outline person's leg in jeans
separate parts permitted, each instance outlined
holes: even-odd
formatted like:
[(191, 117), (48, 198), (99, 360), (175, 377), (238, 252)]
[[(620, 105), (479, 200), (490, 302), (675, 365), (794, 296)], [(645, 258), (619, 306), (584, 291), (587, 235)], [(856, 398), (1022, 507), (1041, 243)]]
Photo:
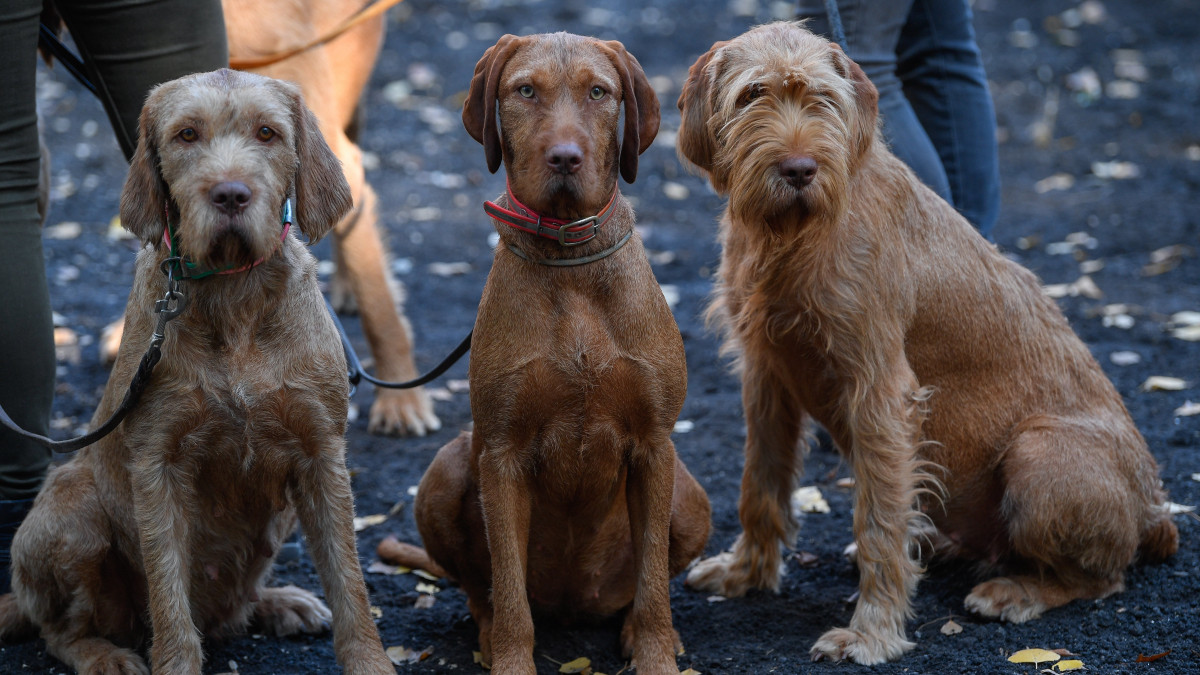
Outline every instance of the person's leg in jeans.
[[(0, 99), (0, 291), (5, 299), (0, 304), (0, 403), (19, 426), (42, 435), (47, 434), (55, 377), (55, 359), (50, 305), (40, 231), (41, 219), (37, 206), (40, 161), (36, 108), (36, 49), (41, 0), (7, 0), (0, 4), (0, 89), (6, 92)], [(107, 93), (102, 98), (127, 159), (137, 138), (137, 119), (148, 90), (161, 82), (227, 65), (227, 49), (220, 0), (58, 0), (56, 4), (89, 68), (91, 80)], [(49, 450), (0, 429), (0, 592), (7, 592), (9, 544), (40, 486), (50, 462)]]
[(941, 158), (955, 207), (985, 236), (989, 237), (998, 216), (1000, 196), (995, 112), (972, 24), (972, 16), (967, 0), (914, 0), (896, 48), (898, 75), (903, 84), (903, 91)]
[[(41, 216), (38, 209), (38, 187), (40, 163), (36, 106), (36, 46), (41, 0), (7, 0), (0, 4), (0, 87), (6, 92), (0, 96), (0, 296), (0, 404), (18, 425), (45, 436), (48, 430), (56, 367), (51, 313), (41, 238)], [(0, 592), (8, 592), (8, 546), (41, 484), (50, 461), (48, 449), (0, 428)]]
[[(947, 176), (938, 152), (906, 96), (897, 72), (897, 48), (914, 0), (838, 0), (837, 4), (847, 43), (842, 49), (860, 66), (879, 92), (879, 107), (883, 137), (893, 152), (913, 170), (924, 183), (948, 201), (951, 197)], [(824, 0), (800, 0), (797, 18), (808, 19), (807, 28), (832, 40)]]

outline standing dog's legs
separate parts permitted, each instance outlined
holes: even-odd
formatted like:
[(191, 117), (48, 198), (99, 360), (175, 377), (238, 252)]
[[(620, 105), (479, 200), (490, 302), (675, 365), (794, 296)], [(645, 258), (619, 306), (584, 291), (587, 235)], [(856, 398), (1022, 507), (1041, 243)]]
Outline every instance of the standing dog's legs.
[[(531, 509), (530, 492), (524, 484), (525, 474), (513, 457), (518, 451), (510, 445), (502, 448), (484, 448), (479, 452), (480, 494), (485, 521), (492, 568), (492, 672), (498, 675), (535, 672), (531, 647), (534, 642), (534, 630), (526, 589), (527, 554)], [(478, 432), (473, 435), (473, 443), (482, 443), (482, 435)]]
[(790, 505), (791, 494), (802, 465), (800, 441), (806, 417), (799, 403), (777, 374), (787, 371), (747, 358), (742, 378), (743, 403), (747, 428), (745, 462), (738, 514), (744, 530), (731, 551), (699, 562), (686, 577), (689, 585), (729, 597), (739, 597), (754, 588), (778, 590), (782, 568), (781, 543), (787, 545), (793, 541), (797, 527)]
[(334, 646), (338, 662), (348, 674), (392, 675), (395, 669), (381, 649), (377, 629), (370, 615), (367, 595), (353, 533), (353, 498), (349, 478), (342, 461), (344, 451), (341, 436), (323, 439), (327, 447), (336, 448), (314, 454), (306, 470), (297, 477), (302, 486), (297, 491), (296, 508), (303, 530), (311, 545), (310, 552), (321, 579), (333, 618)]

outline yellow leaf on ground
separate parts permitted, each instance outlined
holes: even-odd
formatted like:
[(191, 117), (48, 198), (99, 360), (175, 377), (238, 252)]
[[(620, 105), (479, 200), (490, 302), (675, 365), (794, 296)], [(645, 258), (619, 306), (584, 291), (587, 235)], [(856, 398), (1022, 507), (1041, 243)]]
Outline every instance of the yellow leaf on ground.
[(432, 645), (420, 651), (407, 649), (405, 646), (393, 646), (386, 649), (386, 654), (393, 664), (398, 665), (403, 665), (416, 663), (424, 660), (434, 653)]
[(377, 606), (369, 606), (369, 612), (372, 617), (377, 619), (383, 617), (383, 612), (381, 608)]
[(1071, 660), (1066, 660), (1056, 663), (1053, 667), (1060, 672), (1066, 671), (1083, 669), (1084, 665), (1081, 660), (1073, 659)]
[(823, 497), (818, 487), (814, 486), (807, 486), (796, 489), (792, 494), (791, 501), (794, 509), (798, 510), (805, 513), (829, 513), (830, 509), (829, 505)]
[(1018, 651), (1008, 658), (1008, 662), (1019, 663), (1032, 663), (1053, 662), (1057, 661), (1061, 658), (1059, 654), (1048, 650), (1035, 648), (1033, 649), (1026, 649)]
[(945, 635), (954, 635), (963, 632), (963, 627), (952, 620), (949, 620), (941, 627), (940, 632)]
[(436, 582), (439, 578), (439, 577), (426, 571), (422, 569), (414, 569), (413, 574), (429, 581)]
[(680, 673), (680, 675), (701, 675), (701, 672), (693, 669), (689, 668)]
[(580, 673), (586, 669), (590, 668), (590, 660), (586, 657), (579, 657), (580, 658), (561, 664), (558, 670), (559, 673)]
[(420, 593), (424, 593), (432, 595), (440, 591), (440, 588), (434, 585), (421, 582), (416, 583), (415, 590)]
[(1185, 401), (1184, 405), (1176, 409), (1172, 414), (1176, 417), (1191, 416), (1200, 414), (1200, 402)]

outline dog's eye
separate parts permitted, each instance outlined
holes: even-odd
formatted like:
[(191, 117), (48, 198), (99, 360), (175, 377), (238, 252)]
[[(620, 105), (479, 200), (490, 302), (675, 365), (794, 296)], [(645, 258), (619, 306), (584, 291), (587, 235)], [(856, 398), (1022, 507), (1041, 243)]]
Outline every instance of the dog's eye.
[(765, 90), (763, 86), (758, 84), (755, 84), (744, 90), (738, 99), (737, 103), (738, 107), (743, 107), (747, 105), (764, 94)]
[(269, 141), (275, 137), (276, 133), (274, 130), (267, 126), (263, 126), (258, 129), (256, 136), (260, 141), (265, 142)]
[(522, 85), (518, 90), (520, 95), (525, 98), (532, 98), (534, 94), (534, 88), (530, 85)]
[(194, 128), (188, 127), (181, 130), (178, 134), (179, 139), (187, 143), (194, 143), (198, 138), (198, 134)]
[(598, 100), (604, 97), (606, 93), (604, 89), (598, 86), (594, 86), (590, 92), (590, 97), (594, 100)]

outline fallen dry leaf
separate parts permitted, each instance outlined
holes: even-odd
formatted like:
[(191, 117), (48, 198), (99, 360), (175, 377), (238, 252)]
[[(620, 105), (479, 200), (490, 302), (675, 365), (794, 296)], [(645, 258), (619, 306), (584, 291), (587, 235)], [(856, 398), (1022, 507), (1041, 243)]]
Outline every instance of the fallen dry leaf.
[(431, 274), (442, 277), (447, 277), (461, 275), (468, 273), (471, 269), (470, 263), (466, 262), (436, 262), (428, 264), (428, 269)]
[(1200, 325), (1193, 325), (1189, 326), (1185, 326), (1172, 330), (1172, 336), (1178, 339), (1195, 342), (1200, 340)]
[(1141, 356), (1137, 352), (1129, 351), (1118, 351), (1110, 353), (1110, 361), (1116, 365), (1121, 366), (1125, 366), (1137, 364), (1141, 361)]
[(373, 561), (366, 569), (367, 573), (383, 574), (387, 574), (391, 575), (408, 573), (412, 571), (409, 567), (392, 565), (379, 561)]
[(792, 555), (792, 558), (802, 567), (810, 568), (819, 565), (819, 557), (811, 552), (801, 551)]
[(578, 658), (560, 665), (558, 671), (560, 673), (581, 673), (586, 670), (590, 671), (590, 660), (586, 657), (580, 657)]
[(1021, 650), (1015, 653), (1008, 658), (1008, 662), (1019, 663), (1032, 663), (1053, 662), (1058, 661), (1061, 657), (1055, 652), (1044, 649), (1033, 648)]
[(423, 569), (414, 569), (413, 574), (420, 577), (432, 582), (435, 582), (441, 578)]
[(372, 617), (377, 619), (382, 618), (383, 614), (382, 608), (375, 606), (369, 606), (369, 612)]
[(425, 660), (433, 653), (433, 647), (430, 646), (420, 651), (408, 649), (402, 646), (395, 646), (386, 648), (386, 654), (394, 665), (406, 665), (416, 663)]
[(1181, 311), (1172, 315), (1170, 321), (1173, 326), (1191, 326), (1200, 325), (1200, 312), (1194, 311)]
[(1083, 669), (1085, 667), (1082, 661), (1077, 659), (1071, 659), (1058, 662), (1052, 667), (1060, 672)]
[(838, 488), (850, 489), (855, 487), (855, 477), (844, 477), (837, 480), (835, 484)]
[(1063, 657), (1077, 656), (1069, 650), (1064, 648), (1057, 648), (1050, 650), (1056, 653)]
[(1179, 378), (1163, 376), (1151, 376), (1139, 387), (1143, 391), (1178, 391), (1186, 389), (1188, 385), (1185, 381)]
[(406, 503), (402, 500), (399, 500), (390, 508), (387, 515), (390, 517), (397, 515), (404, 507)]
[(1176, 409), (1173, 414), (1174, 417), (1181, 417), (1192, 416), (1200, 414), (1200, 402), (1186, 401), (1184, 405)]
[(1135, 662), (1141, 663), (1146, 662), (1154, 662), (1170, 654), (1172, 650), (1169, 649), (1164, 652), (1157, 654), (1148, 656), (1139, 653), (1139, 655)]
[(963, 627), (952, 620), (948, 620), (940, 629), (940, 632), (945, 635), (955, 635), (960, 633), (963, 631)]
[(1074, 297), (1082, 295), (1082, 296), (1093, 299), (1099, 299), (1103, 297), (1103, 293), (1095, 283), (1089, 276), (1084, 275), (1074, 282), (1069, 284), (1054, 284), (1043, 286), (1044, 293), (1051, 298)]
[(819, 489), (815, 486), (807, 486), (796, 489), (792, 494), (791, 499), (792, 507), (803, 513), (830, 513), (830, 508), (828, 504), (824, 499)]
[(680, 675), (701, 675), (701, 672), (693, 669), (694, 668), (689, 668), (681, 672)]
[(380, 524), (386, 521), (389, 516), (382, 514), (375, 514), (361, 517), (354, 517), (353, 522), (354, 531), (359, 532), (369, 527)]
[(672, 200), (685, 200), (691, 195), (688, 187), (680, 183), (671, 181), (667, 181), (663, 183), (662, 188), (665, 195)]
[(1200, 473), (1194, 473), (1191, 475), (1191, 479), (1196, 482), (1200, 482)]
[(78, 238), (82, 232), (82, 226), (77, 222), (63, 222), (58, 224), (47, 226), (43, 228), (43, 234), (44, 238), (58, 240), (69, 240)]
[(690, 420), (678, 420), (675, 424), (673, 430), (674, 433), (690, 433), (694, 428), (694, 422)]
[(420, 593), (424, 593), (432, 595), (437, 593), (442, 589), (432, 584), (422, 582), (418, 582), (416, 585), (415, 590)]
[(1197, 507), (1170, 502), (1165, 502), (1164, 505), (1168, 513), (1174, 515), (1184, 513), (1190, 513), (1195, 511)]
[(418, 597), (414, 603), (414, 608), (419, 609), (428, 609), (434, 606), (436, 602), (435, 596), (422, 594)]

